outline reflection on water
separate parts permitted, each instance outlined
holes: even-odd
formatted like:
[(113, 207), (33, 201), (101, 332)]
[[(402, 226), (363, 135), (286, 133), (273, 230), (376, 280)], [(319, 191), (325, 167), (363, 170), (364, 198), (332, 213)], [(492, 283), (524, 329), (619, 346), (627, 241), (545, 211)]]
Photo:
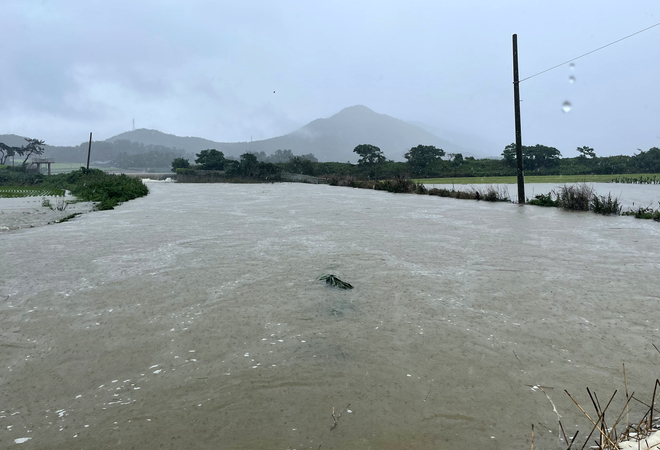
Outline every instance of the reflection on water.
[[(563, 448), (557, 441), (557, 418), (540, 385), (556, 405), (568, 434), (589, 428), (563, 390), (584, 399), (586, 386), (606, 396), (621, 386), (621, 364), (625, 361), (629, 388), (641, 396), (650, 390), (657, 371), (652, 344), (660, 335), (651, 312), (658, 306), (658, 223), (625, 217), (609, 217), (503, 203), (499, 204), (314, 185), (193, 185), (153, 183), (150, 195), (109, 211), (91, 213), (70, 222), (0, 236), (2, 249), (0, 292), (0, 373), (4, 442), (27, 438), (36, 448), (320, 448), (523, 448), (529, 444), (530, 424), (536, 424), (535, 443), (546, 448)], [(351, 292), (330, 288), (314, 279), (322, 273), (332, 273), (356, 287)]]

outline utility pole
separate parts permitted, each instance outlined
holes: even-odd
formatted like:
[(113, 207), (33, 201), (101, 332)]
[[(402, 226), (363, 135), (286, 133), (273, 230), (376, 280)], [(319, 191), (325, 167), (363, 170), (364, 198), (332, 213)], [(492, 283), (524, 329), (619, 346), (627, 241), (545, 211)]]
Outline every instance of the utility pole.
[(518, 203), (525, 204), (524, 174), (523, 169), (522, 141), (521, 130), (520, 104), (519, 85), (518, 57), (517, 40), (517, 34), (513, 34), (512, 38), (513, 44), (513, 72), (515, 119), (516, 148), (517, 168), (518, 199)]
[(92, 137), (92, 132), (90, 132), (89, 146), (88, 150), (87, 167), (87, 171), (89, 171), (90, 157), (91, 153)]

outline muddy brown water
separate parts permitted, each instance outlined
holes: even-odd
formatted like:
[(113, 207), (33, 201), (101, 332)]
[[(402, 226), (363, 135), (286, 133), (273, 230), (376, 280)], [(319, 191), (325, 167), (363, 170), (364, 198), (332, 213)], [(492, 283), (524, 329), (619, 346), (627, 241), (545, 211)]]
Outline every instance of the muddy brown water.
[[(658, 319), (660, 226), (656, 222), (502, 203), (498, 204), (316, 185), (209, 185), (149, 183), (151, 194), (110, 211), (89, 213), (70, 222), (0, 235), (0, 447), (59, 449), (82, 448), (336, 449), (529, 448), (532, 423), (537, 448), (563, 448), (552, 400), (568, 434), (590, 428), (563, 389), (589, 407), (586, 386), (598, 392), (601, 403), (617, 389), (623, 390), (622, 363), (626, 364), (628, 387), (642, 398), (649, 395), (660, 366)], [(321, 273), (333, 273), (356, 287), (344, 292), (315, 281)]]

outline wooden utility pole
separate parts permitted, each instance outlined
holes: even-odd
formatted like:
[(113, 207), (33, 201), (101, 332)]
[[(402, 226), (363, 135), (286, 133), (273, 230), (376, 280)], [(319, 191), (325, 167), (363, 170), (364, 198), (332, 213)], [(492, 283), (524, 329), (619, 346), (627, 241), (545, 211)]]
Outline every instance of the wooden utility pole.
[(89, 171), (90, 157), (91, 153), (92, 137), (92, 132), (90, 132), (89, 146), (88, 149), (87, 167), (88, 172)]
[(525, 204), (524, 176), (523, 167), (522, 142), (521, 129), (520, 104), (519, 85), (518, 59), (517, 38), (517, 34), (513, 34), (513, 61), (514, 95), (515, 119), (516, 148), (517, 168), (518, 199), (518, 203)]

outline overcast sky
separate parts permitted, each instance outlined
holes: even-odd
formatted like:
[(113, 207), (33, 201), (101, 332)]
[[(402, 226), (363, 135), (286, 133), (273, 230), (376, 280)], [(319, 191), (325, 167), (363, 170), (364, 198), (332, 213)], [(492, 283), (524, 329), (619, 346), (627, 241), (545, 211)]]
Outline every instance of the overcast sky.
[[(660, 22), (660, 4), (657, 0), (539, 1), (530, 0), (402, 1), (324, 1), (80, 0), (0, 0), (0, 26), (4, 33), (0, 56), (0, 134), (11, 133), (39, 138), (53, 145), (81, 144), (92, 130), (96, 139), (105, 139), (132, 128), (149, 128), (183, 136), (198, 136), (219, 141), (258, 140), (287, 133), (317, 118), (330, 116), (345, 107), (361, 104), (381, 113), (483, 138), (493, 144), (482, 153), (497, 156), (514, 138), (511, 34), (518, 33), (521, 79)], [(576, 146), (591, 145), (598, 155), (625, 154), (660, 145), (660, 26), (578, 60), (573, 69), (566, 65), (521, 83), (523, 143), (556, 146), (564, 156), (576, 156)], [(573, 104), (569, 114), (561, 110), (565, 100)]]

